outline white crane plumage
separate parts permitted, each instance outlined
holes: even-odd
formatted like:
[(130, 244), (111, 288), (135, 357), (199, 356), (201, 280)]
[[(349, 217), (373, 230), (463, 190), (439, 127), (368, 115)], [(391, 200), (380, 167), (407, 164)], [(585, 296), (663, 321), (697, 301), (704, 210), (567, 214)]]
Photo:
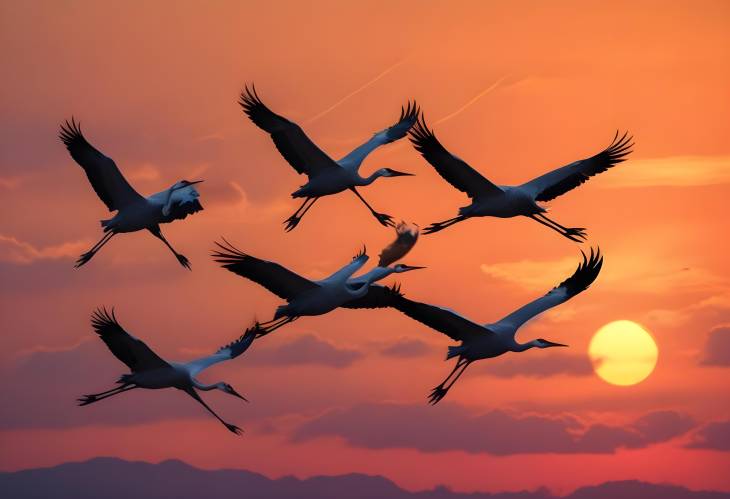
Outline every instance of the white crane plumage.
[(317, 281), (310, 280), (276, 263), (259, 259), (244, 253), (225, 241), (216, 243), (219, 249), (213, 253), (214, 259), (224, 268), (238, 275), (257, 283), (283, 299), (288, 300), (286, 304), (278, 307), (272, 320), (257, 325), (260, 329), (259, 336), (267, 334), (282, 326), (303, 316), (323, 315), (339, 307), (352, 308), (373, 308), (386, 305), (381, 295), (388, 294), (393, 290), (372, 284), (394, 273), (401, 273), (422, 268), (414, 266), (399, 264), (386, 268), (379, 267), (358, 278), (350, 278), (353, 274), (363, 267), (369, 258), (364, 249), (347, 264), (327, 278)]
[(368, 185), (381, 177), (409, 176), (413, 174), (401, 172), (388, 168), (381, 168), (368, 177), (362, 177), (358, 172), (363, 161), (372, 151), (381, 146), (403, 138), (416, 121), (419, 111), (416, 103), (409, 103), (406, 109), (401, 108), (399, 121), (390, 127), (376, 133), (367, 141), (339, 160), (335, 161), (318, 147), (304, 132), (300, 126), (284, 117), (273, 113), (259, 98), (254, 87), (246, 87), (240, 96), (239, 102), (245, 113), (256, 126), (269, 133), (276, 147), (283, 157), (297, 172), (308, 176), (308, 182), (290, 195), (294, 198), (305, 198), (304, 202), (296, 212), (284, 222), (286, 232), (294, 229), (304, 215), (320, 197), (330, 195), (349, 190), (355, 193), (382, 225), (393, 225), (392, 217), (386, 214), (376, 212), (368, 202), (361, 196), (355, 187)]
[(523, 343), (518, 343), (515, 338), (517, 330), (526, 322), (545, 311), (567, 301), (590, 286), (597, 277), (601, 269), (603, 261), (600, 250), (592, 251), (589, 258), (583, 252), (583, 261), (572, 275), (545, 295), (513, 312), (495, 323), (480, 325), (449, 309), (410, 300), (398, 294), (390, 294), (381, 302), (380, 307), (390, 306), (433, 329), (440, 332), (461, 343), (461, 345), (448, 347), (447, 360), (458, 356), (457, 364), (444, 381), (432, 390), (429, 398), (431, 405), (439, 402), (472, 362), (477, 360), (495, 357), (510, 352), (521, 352), (533, 348), (543, 348), (567, 346), (540, 338)]
[(244, 353), (250, 346), (259, 331), (255, 326), (249, 329), (235, 341), (218, 349), (214, 354), (186, 363), (167, 362), (160, 357), (143, 342), (126, 332), (118, 322), (112, 309), (111, 313), (104, 309), (97, 309), (92, 315), (92, 327), (116, 358), (128, 366), (132, 372), (121, 376), (117, 382), (121, 386), (99, 393), (85, 395), (78, 399), (79, 405), (85, 406), (124, 392), (137, 388), (155, 389), (174, 388), (184, 391), (202, 405), (230, 431), (236, 434), (243, 432), (240, 428), (225, 421), (205, 403), (196, 391), (219, 390), (247, 401), (244, 397), (237, 393), (230, 384), (221, 381), (213, 384), (203, 384), (195, 378), (200, 372), (217, 363), (235, 358)]
[(552, 229), (569, 239), (578, 242), (584, 242), (586, 235), (585, 228), (567, 228), (545, 216), (547, 210), (537, 203), (551, 200), (579, 186), (591, 177), (608, 169), (625, 160), (633, 145), (632, 138), (626, 132), (619, 138), (618, 131), (609, 146), (599, 153), (587, 159), (579, 160), (550, 172), (518, 186), (500, 186), (491, 182), (462, 160), (448, 151), (438, 140), (421, 115), (418, 121), (410, 131), (410, 139), (414, 146), (436, 170), (438, 174), (453, 186), (468, 195), (472, 201), (470, 205), (460, 208), (458, 216), (441, 222), (433, 223), (424, 230), (425, 235), (436, 232), (469, 218), (488, 216), (503, 218), (526, 216)]
[(182, 180), (174, 184), (169, 188), (146, 198), (139, 194), (126, 180), (112, 159), (104, 155), (90, 144), (83, 135), (79, 124), (72, 118), (71, 122), (66, 121), (61, 127), (60, 138), (68, 150), (71, 156), (84, 170), (94, 190), (110, 211), (118, 211), (113, 218), (101, 221), (104, 233), (102, 239), (87, 252), (81, 255), (74, 266), (79, 267), (87, 263), (115, 234), (133, 232), (145, 229), (163, 242), (172, 252), (183, 267), (190, 269), (189, 260), (174, 249), (161, 232), (159, 224), (180, 220), (203, 209), (198, 199), (199, 194), (193, 185), (202, 182)]

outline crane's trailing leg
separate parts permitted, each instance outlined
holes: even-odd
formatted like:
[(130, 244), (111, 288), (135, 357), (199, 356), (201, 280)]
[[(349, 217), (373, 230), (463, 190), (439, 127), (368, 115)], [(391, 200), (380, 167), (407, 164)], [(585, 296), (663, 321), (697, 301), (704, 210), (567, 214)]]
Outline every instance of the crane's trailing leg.
[(584, 228), (567, 228), (550, 219), (542, 214), (537, 214), (533, 215), (527, 215), (532, 219), (554, 230), (570, 240), (581, 243), (584, 242), (587, 236)]
[(297, 211), (291, 216), (282, 223), (286, 224), (285, 231), (288, 232), (294, 229), (299, 223), (303, 217), (306, 213), (311, 207), (319, 198), (315, 197), (316, 198), (307, 198)]
[(177, 253), (175, 249), (169, 243), (161, 232), (159, 226), (148, 228), (148, 229), (153, 235), (163, 241), (167, 247), (171, 250), (181, 265), (191, 271), (191, 267), (188, 259), (184, 255)]
[(115, 232), (108, 232), (103, 236), (101, 240), (97, 243), (87, 252), (81, 255), (77, 260), (75, 264), (75, 268), (79, 268), (89, 261), (95, 254), (97, 252), (115, 235)]
[(79, 406), (83, 406), (88, 405), (121, 393), (122, 393), (138, 387), (135, 385), (130, 385), (125, 385), (109, 390), (95, 394), (84, 395), (76, 401), (79, 401)]
[(241, 435), (244, 431), (242, 429), (232, 424), (228, 423), (218, 416), (202, 399), (193, 388), (187, 388), (183, 390), (207, 409), (207, 410), (222, 423), (228, 430), (237, 435)]
[[(471, 362), (461, 357), (454, 368), (442, 383), (433, 389), (429, 397), (429, 404), (434, 405), (444, 398), (444, 397), (453, 385), (463, 373)], [(451, 381), (449, 382), (450, 377)]]
[(367, 207), (371, 212), (376, 219), (384, 226), (389, 227), (387, 226), (394, 227), (395, 225), (391, 216), (383, 213), (376, 212), (371, 206), (360, 194), (354, 187), (351, 187), (350, 190), (355, 193), (358, 197)]
[(294, 321), (300, 317), (292, 317), (286, 316), (279, 319), (275, 319), (267, 322), (262, 323), (258, 323), (256, 326), (259, 331), (261, 331), (257, 333), (256, 339), (266, 335), (287, 324)]
[(468, 217), (461, 215), (441, 222), (433, 223), (424, 229), (423, 234), (429, 234), (437, 232), (466, 219)]

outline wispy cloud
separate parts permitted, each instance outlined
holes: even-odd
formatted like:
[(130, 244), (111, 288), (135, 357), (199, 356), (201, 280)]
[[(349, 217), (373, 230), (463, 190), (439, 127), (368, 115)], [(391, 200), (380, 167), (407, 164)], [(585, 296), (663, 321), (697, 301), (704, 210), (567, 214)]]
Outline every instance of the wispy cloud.
[(509, 77), (509, 75), (505, 75), (489, 86), (480, 92), (475, 96), (455, 111), (446, 116), (441, 118), (432, 124), (437, 125), (446, 121), (456, 116), (468, 108), (476, 102), (485, 95), (491, 92), (497, 88), (503, 81)]
[(11, 236), (0, 234), (0, 261), (23, 264), (28, 264), (38, 260), (53, 260), (77, 256), (85, 250), (90, 244), (87, 240), (65, 242), (57, 245), (53, 245), (40, 248)]
[(312, 123), (324, 116), (342, 104), (355, 95), (361, 92), (374, 84), (407, 61), (403, 59), (388, 68), (369, 81), (348, 94), (323, 111), (306, 121), (308, 124)]
[(609, 174), (601, 184), (605, 187), (611, 187), (615, 188), (626, 187), (671, 186), (698, 186), (724, 184), (730, 183), (730, 156), (677, 156), (663, 158), (631, 159), (623, 168), (617, 168)]

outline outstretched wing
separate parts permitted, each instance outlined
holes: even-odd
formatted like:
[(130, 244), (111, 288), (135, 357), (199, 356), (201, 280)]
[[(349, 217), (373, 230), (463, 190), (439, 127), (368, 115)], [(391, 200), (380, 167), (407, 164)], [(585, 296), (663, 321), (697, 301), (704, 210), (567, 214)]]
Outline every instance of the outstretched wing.
[(336, 162), (342, 167), (357, 170), (364, 160), (372, 151), (381, 146), (403, 138), (415, 123), (420, 112), (415, 100), (412, 104), (409, 100), (406, 108), (401, 107), (401, 113), (398, 122), (388, 128), (375, 133), (370, 139)]
[(499, 321), (510, 326), (515, 330), (532, 318), (549, 309), (567, 301), (574, 296), (585, 290), (595, 281), (602, 267), (603, 259), (599, 248), (595, 252), (592, 248), (589, 259), (583, 252), (583, 260), (572, 275), (545, 295), (513, 312)]
[(65, 145), (73, 159), (83, 168), (94, 190), (110, 211), (118, 210), (134, 203), (145, 199), (134, 190), (121, 173), (112, 159), (106, 156), (96, 149), (86, 140), (81, 131), (79, 124), (72, 118), (71, 122), (66, 121), (61, 127), (59, 137)]
[[(177, 189), (173, 192), (169, 212), (166, 216), (163, 213), (160, 223), (169, 223), (175, 220), (181, 220), (204, 209), (199, 200), (200, 195), (194, 185), (189, 185), (179, 189)], [(148, 201), (159, 206), (162, 208), (166, 203), (169, 190), (165, 190), (152, 195), (148, 197)]]
[(444, 334), (457, 341), (468, 341), (486, 333), (493, 334), (491, 331), (451, 310), (429, 304), (413, 301), (401, 296), (391, 306), (413, 319), (420, 322), (429, 327)]
[(549, 201), (581, 185), (591, 177), (605, 171), (619, 163), (625, 161), (633, 146), (632, 138), (626, 131), (620, 139), (617, 131), (613, 140), (607, 148), (592, 157), (574, 162), (566, 166), (559, 168), (525, 183), (521, 187), (532, 195), (536, 201)]
[(248, 117), (257, 126), (270, 134), (275, 145), (284, 158), (298, 173), (310, 176), (315, 175), (324, 170), (340, 167), (315, 144), (308, 137), (298, 125), (281, 116), (274, 113), (261, 101), (256, 92), (255, 86), (250, 89), (246, 86), (240, 95), (239, 103)]
[(368, 309), (393, 307), (399, 298), (403, 296), (400, 290), (400, 284), (395, 284), (391, 287), (374, 284), (369, 286), (369, 290), (364, 296), (345, 303), (341, 307), (353, 309), (369, 308)]
[(500, 188), (488, 180), (465, 162), (445, 149), (435, 136), (432, 130), (428, 129), (423, 114), (410, 131), (410, 140), (416, 149), (436, 170), (439, 175), (457, 189), (467, 194), (470, 198), (483, 197), (502, 194), (503, 192)]
[(256, 336), (261, 332), (258, 323), (248, 329), (236, 340), (220, 348), (212, 355), (192, 361), (187, 364), (190, 374), (194, 376), (203, 370), (219, 362), (236, 358), (242, 354), (249, 348)]
[(116, 358), (128, 366), (134, 372), (138, 372), (171, 366), (161, 358), (142, 341), (127, 333), (117, 321), (113, 308), (111, 313), (103, 308), (94, 311), (91, 321), (92, 327)]
[(365, 245), (353, 258), (351, 261), (326, 278), (317, 282), (321, 283), (342, 283), (346, 281), (356, 272), (365, 265), (365, 264), (369, 259)]
[(396, 226), (396, 239), (382, 250), (379, 256), (378, 267), (386, 267), (404, 257), (415, 245), (418, 239), (419, 233), (418, 225), (413, 229), (404, 222), (402, 222)]
[(259, 259), (242, 252), (223, 239), (223, 243), (215, 243), (220, 249), (213, 252), (213, 258), (225, 268), (234, 273), (257, 283), (283, 299), (290, 300), (305, 291), (316, 288), (317, 284), (295, 273), (276, 263)]

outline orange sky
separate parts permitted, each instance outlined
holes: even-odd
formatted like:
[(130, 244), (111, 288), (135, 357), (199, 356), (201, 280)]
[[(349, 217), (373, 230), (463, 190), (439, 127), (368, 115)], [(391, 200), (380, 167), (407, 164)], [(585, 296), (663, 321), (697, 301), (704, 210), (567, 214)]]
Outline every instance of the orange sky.
[[(91, 2), (3, 3), (0, 7), (0, 50), (4, 63), (0, 181), (4, 205), (0, 219), (0, 348), (3, 406), (0, 410), (0, 469), (9, 470), (104, 455), (153, 460), (175, 457), (203, 467), (245, 468), (275, 476), (361, 471), (382, 474), (411, 489), (444, 483), (458, 490), (514, 490), (545, 485), (558, 492), (611, 479), (635, 478), (730, 491), (728, 437), (715, 443), (708, 428), (730, 419), (727, 382), (729, 358), (705, 365), (710, 337), (728, 347), (730, 303), (726, 209), (730, 180), (727, 118), (730, 114), (730, 6), (725, 2), (614, 2), (587, 7), (585, 2), (391, 2), (241, 3), (159, 2), (106, 5)], [(348, 260), (364, 242), (373, 255), (394, 236), (375, 222), (353, 195), (321, 199), (295, 231), (285, 234), (280, 223), (299, 205), (287, 196), (303, 183), (235, 103), (245, 82), (255, 82), (261, 98), (274, 110), (298, 122), (326, 152), (338, 158), (393, 121), (405, 101), (416, 98), (443, 144), (497, 183), (517, 183), (602, 149), (619, 129), (629, 129), (637, 143), (629, 161), (550, 203), (552, 216), (565, 225), (589, 227), (589, 244), (600, 246), (606, 257), (603, 273), (589, 291), (520, 330), (520, 340), (543, 337), (571, 345), (570, 352), (532, 351), (471, 368), (441, 405), (428, 407), (424, 397), (451, 369), (443, 360), (448, 339), (392, 311), (339, 310), (322, 317), (302, 319), (259, 343), (241, 359), (205, 372), (205, 380), (225, 379), (253, 402), (248, 405), (214, 392), (205, 398), (228, 419), (246, 428), (245, 437), (236, 440), (179, 393), (133, 393), (82, 410), (73, 405), (78, 394), (105, 389), (124, 369), (93, 336), (88, 317), (96, 305), (115, 305), (121, 323), (164, 356), (182, 360), (211, 351), (234, 337), (256, 317), (267, 320), (280, 300), (253, 284), (220, 269), (208, 256), (214, 240), (224, 236), (250, 254), (277, 261), (311, 278), (324, 276)], [(477, 321), (490, 322), (548, 290), (571, 272), (579, 259), (579, 246), (528, 220), (473, 219), (422, 240), (404, 262), (429, 268), (399, 278), (408, 297), (455, 308)], [(97, 222), (108, 214), (57, 138), (58, 124), (72, 115), (81, 121), (87, 138), (115, 161), (140, 193), (156, 193), (182, 178), (207, 180), (200, 188), (205, 211), (163, 229), (174, 246), (192, 261), (193, 273), (183, 271), (164, 247), (147, 233), (119, 236), (85, 267), (74, 271), (72, 262), (101, 236)], [(363, 174), (385, 165), (417, 176), (381, 180), (361, 192), (377, 209), (422, 225), (451, 217), (468, 199), (443, 181), (405, 140), (377, 150), (364, 162)], [(588, 341), (600, 326), (618, 318), (640, 322), (659, 344), (659, 365), (646, 381), (634, 387), (610, 386), (583, 368)], [(566, 437), (545, 450), (491, 447), (489, 422), (519, 425), (565, 424)], [(374, 437), (411, 424), (421, 433), (392, 446)], [(304, 354), (302, 363), (277, 363), (275, 356), (290, 344)], [(518, 376), (536, 358), (552, 367), (549, 374)], [(395, 357), (387, 348), (402, 342), (410, 357)], [(641, 418), (658, 413), (657, 422), (644, 428)], [(481, 448), (463, 447), (471, 439), (486, 442)], [(586, 430), (594, 441), (570, 439)]]

